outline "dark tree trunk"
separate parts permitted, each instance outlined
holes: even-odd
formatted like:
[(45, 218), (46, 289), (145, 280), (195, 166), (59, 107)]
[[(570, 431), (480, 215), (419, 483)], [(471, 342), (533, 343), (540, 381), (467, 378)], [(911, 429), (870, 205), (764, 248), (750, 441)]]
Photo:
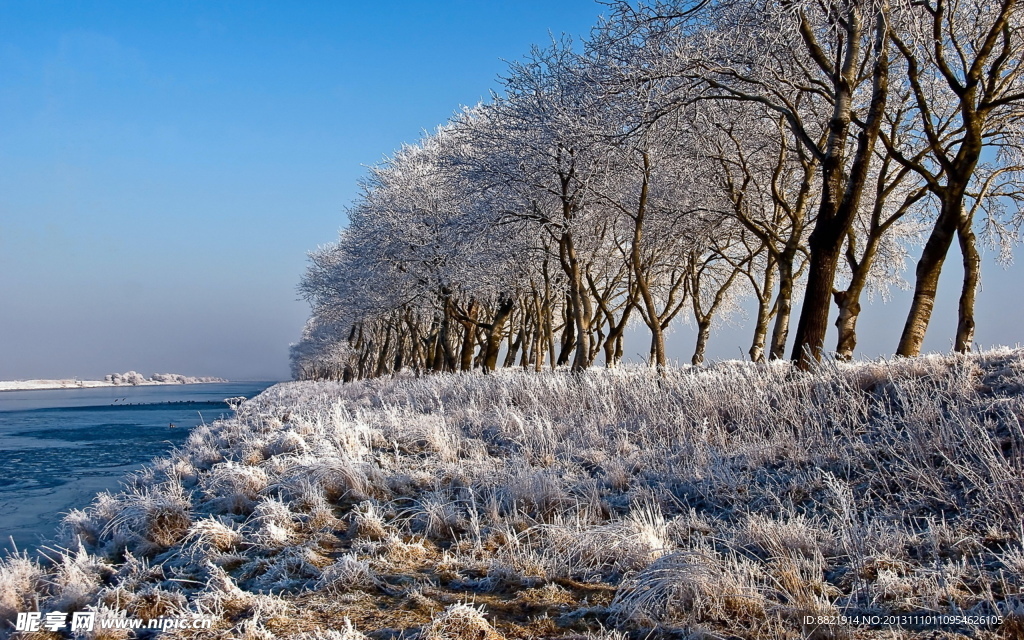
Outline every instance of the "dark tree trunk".
[(359, 358), (358, 367), (358, 375), (359, 379), (363, 379), (368, 376), (368, 372), (371, 367), (372, 353), (374, 350), (374, 344), (372, 338), (365, 343)]
[(575, 332), (576, 327), (571, 309), (572, 303), (571, 299), (567, 299), (568, 303), (565, 312), (565, 320), (561, 340), (561, 346), (557, 360), (557, 366), (562, 366), (568, 363), (570, 357), (576, 347)]
[(527, 370), (532, 362), (533, 352), (533, 346), (535, 343), (534, 331), (532, 328), (528, 331), (524, 326), (521, 330), (522, 352), (520, 358), (519, 367)]
[(506, 368), (514, 366), (517, 355), (525, 340), (524, 333), (524, 329), (521, 327), (513, 341), (511, 332), (510, 335), (510, 342), (503, 365)]
[(389, 324), (385, 329), (385, 338), (378, 357), (374, 377), (380, 377), (387, 373), (387, 366), (388, 360), (387, 355), (390, 349), (392, 336), (392, 332)]
[[(852, 109), (852, 92), (856, 79), (855, 61), (858, 55), (846, 58), (842, 74), (837, 76), (835, 104), (825, 155), (822, 161), (822, 196), (817, 219), (809, 240), (810, 258), (808, 284), (796, 335), (792, 357), (800, 368), (805, 370), (821, 357), (824, 346), (836, 270), (844, 239), (857, 212), (866, 182), (874, 147), (879, 135), (888, 94), (888, 17), (878, 10), (874, 27), (876, 43), (875, 50), (883, 53), (876, 56), (872, 74), (872, 97), (863, 128), (857, 137), (856, 152), (847, 174), (844, 160)], [(853, 21), (859, 22), (859, 7), (853, 6), (847, 17), (851, 37), (847, 56), (854, 54), (858, 46), (853, 34), (860, 38), (860, 29)]]
[(423, 341), (420, 332), (418, 323), (413, 317), (411, 313), (407, 313), (405, 317), (406, 324), (409, 329), (410, 343), (410, 358), (414, 372), (418, 376), (422, 368), (426, 366), (426, 358), (423, 352)]
[(811, 258), (809, 266), (809, 277), (802, 310), (797, 330), (792, 357), (804, 369), (809, 368), (811, 361), (819, 360), (822, 354), (829, 315), (834, 281), (841, 245), (834, 237), (839, 226), (831, 226), (823, 233), (824, 237), (815, 242), (812, 233)]
[(477, 318), (479, 310), (479, 306), (476, 300), (471, 300), (465, 316), (457, 318), (458, 322), (463, 326), (463, 334), (460, 348), (459, 359), (459, 370), (466, 371), (472, 370), (476, 341)]
[(402, 372), (405, 360), (405, 347), (406, 337), (399, 324), (397, 334), (398, 332), (398, 340), (394, 362), (394, 373)]
[(439, 372), (444, 370), (444, 350), (442, 344), (442, 337), (439, 329), (438, 332), (434, 334), (432, 344), (432, 356), (429, 368), (432, 371)]

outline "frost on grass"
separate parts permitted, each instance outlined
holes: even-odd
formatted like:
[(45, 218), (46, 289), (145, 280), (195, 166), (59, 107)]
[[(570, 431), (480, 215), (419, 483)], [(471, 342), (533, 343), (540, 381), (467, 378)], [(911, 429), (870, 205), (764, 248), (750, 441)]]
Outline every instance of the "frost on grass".
[(14, 620), (18, 611), (28, 611), (43, 575), (42, 569), (36, 561), (24, 554), (12, 554), (0, 561), (0, 620)]
[(500, 640), (501, 636), (497, 634), (485, 618), (483, 610), (465, 603), (458, 603), (450, 606), (437, 616), (424, 628), (420, 637), (425, 640)]
[[(59, 540), (41, 563), (13, 554), (0, 562), (0, 616), (8, 621), (38, 599), (40, 610), (102, 609), (144, 616), (209, 614), (217, 621), (207, 637), (229, 638), (508, 637), (826, 637), (802, 623), (807, 615), (917, 613), (999, 613), (1007, 618), (1003, 629), (976, 629), (976, 637), (1024, 629), (1024, 351), (999, 350), (981, 354), (853, 364), (827, 363), (808, 375), (787, 366), (726, 363), (700, 369), (591, 371), (584, 374), (512, 372), (388, 378), (351, 383), (281, 383), (240, 406), (234, 418), (195, 428), (183, 446), (130, 477), (121, 492), (100, 494), (89, 507), (68, 514)], [(890, 637), (885, 630), (859, 629), (864, 637)]]

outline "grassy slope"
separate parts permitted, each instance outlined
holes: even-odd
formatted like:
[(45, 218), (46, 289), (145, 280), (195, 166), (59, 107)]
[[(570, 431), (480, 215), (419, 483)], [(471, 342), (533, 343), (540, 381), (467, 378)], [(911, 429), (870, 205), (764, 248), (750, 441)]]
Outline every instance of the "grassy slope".
[[(101, 494), (91, 506), (66, 518), (62, 553), (46, 569), (17, 556), (0, 564), (0, 617), (12, 618), (38, 595), (43, 611), (93, 606), (148, 617), (186, 611), (215, 615), (222, 638), (357, 637), (487, 638), (570, 637), (582, 638), (677, 637), (708, 632), (744, 637), (843, 637), (840, 628), (803, 625), (804, 615), (961, 612), (1009, 614), (1001, 630), (951, 629), (977, 638), (1020, 633), (1024, 619), (1024, 432), (1024, 352), (1004, 350), (968, 357), (929, 357), (889, 363), (828, 364), (811, 376), (787, 367), (725, 363), (706, 369), (669, 371), (663, 379), (642, 368), (611, 372), (429, 376), (354, 383), (281, 383), (243, 406), (234, 419), (195, 429), (184, 449), (151, 464), (118, 495)], [(912, 637), (918, 632), (857, 627), (856, 637)]]

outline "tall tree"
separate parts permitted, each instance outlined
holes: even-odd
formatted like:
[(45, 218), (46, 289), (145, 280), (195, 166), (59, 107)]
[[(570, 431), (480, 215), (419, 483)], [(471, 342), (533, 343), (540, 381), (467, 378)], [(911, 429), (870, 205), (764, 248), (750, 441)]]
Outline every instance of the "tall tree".
[(890, 10), (883, 0), (848, 0), (769, 2), (753, 0), (723, 0), (706, 4), (703, 20), (710, 26), (698, 37), (691, 37), (686, 56), (693, 59), (691, 76), (706, 88), (707, 98), (760, 103), (783, 117), (797, 141), (817, 163), (821, 193), (817, 214), (808, 242), (809, 259), (808, 280), (792, 356), (803, 369), (822, 354), (837, 267), (844, 240), (858, 210), (867, 180), (869, 166), (884, 114), (888, 92)]
[[(964, 253), (965, 280), (962, 291), (955, 349), (967, 351), (973, 341), (975, 323), (973, 310), (980, 260), (974, 247), (973, 206), (966, 206), (985, 147), (1019, 146), (1022, 133), (1024, 30), (1019, 0), (924, 0), (912, 3), (910, 11), (892, 39), (906, 66), (906, 80), (915, 101), (915, 128), (922, 133), (914, 143), (926, 146), (929, 155), (919, 160), (898, 141), (883, 137), (890, 154), (898, 161), (918, 173), (941, 204), (934, 225), (917, 264), (913, 300), (896, 354), (911, 356), (919, 354), (931, 316), (941, 270), (954, 236), (959, 232)], [(995, 161), (1012, 159), (1014, 153), (993, 153)], [(982, 196), (986, 190), (980, 186), (974, 192)]]

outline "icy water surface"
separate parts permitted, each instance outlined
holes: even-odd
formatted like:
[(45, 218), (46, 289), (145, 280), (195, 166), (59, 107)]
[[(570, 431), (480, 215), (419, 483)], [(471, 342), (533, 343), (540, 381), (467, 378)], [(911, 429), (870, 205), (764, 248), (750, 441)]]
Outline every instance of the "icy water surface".
[(273, 382), (209, 383), (205, 384), (20, 391), (0, 391), (0, 549), (10, 549), (12, 537), (18, 549), (36, 550), (42, 540), (52, 537), (63, 515), (72, 509), (85, 507), (98, 491), (119, 489), (119, 479), (149, 460), (184, 442), (193, 426), (232, 414), (224, 399), (238, 396), (253, 397)]

